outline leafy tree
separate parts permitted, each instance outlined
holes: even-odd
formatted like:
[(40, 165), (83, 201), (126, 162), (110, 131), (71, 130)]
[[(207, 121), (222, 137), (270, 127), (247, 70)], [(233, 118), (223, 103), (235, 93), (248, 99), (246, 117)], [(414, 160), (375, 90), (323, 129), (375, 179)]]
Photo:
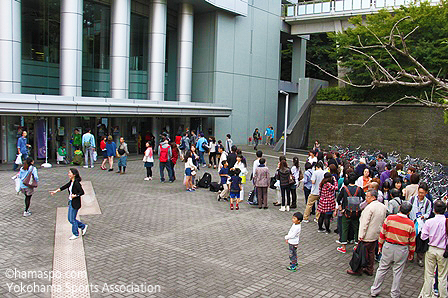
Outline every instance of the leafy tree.
[[(329, 37), (338, 44), (337, 50), (333, 52), (332, 57), (341, 61), (341, 65), (350, 68), (347, 80), (351, 85), (367, 87), (385, 87), (397, 91), (397, 85), (409, 98), (425, 96), (428, 100), (428, 93), (432, 95), (431, 99), (447, 99), (446, 79), (448, 68), (448, 0), (441, 0), (440, 5), (432, 5), (426, 2), (399, 8), (391, 12), (383, 10), (376, 14), (368, 15), (364, 21), (361, 16), (352, 17), (349, 21), (355, 26), (341, 33), (330, 33)], [(358, 91), (360, 96), (375, 93), (370, 90)], [(400, 93), (395, 92), (398, 98)], [(389, 98), (393, 101), (397, 98)], [(388, 93), (381, 90), (383, 94)]]

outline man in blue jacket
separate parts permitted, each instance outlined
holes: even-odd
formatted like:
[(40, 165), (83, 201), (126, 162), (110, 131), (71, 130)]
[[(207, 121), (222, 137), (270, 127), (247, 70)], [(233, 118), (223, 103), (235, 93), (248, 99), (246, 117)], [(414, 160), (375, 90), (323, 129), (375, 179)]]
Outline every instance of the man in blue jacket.
[(208, 148), (208, 143), (203, 133), (200, 133), (200, 137), (197, 142), (196, 144), (196, 148), (199, 150), (200, 164), (202, 164), (203, 167), (206, 167), (206, 161), (205, 163), (204, 153), (209, 150), (205, 150)]
[[(17, 145), (17, 151), (20, 156), (21, 153), (22, 162), (24, 159), (25, 161), (28, 156), (28, 148), (31, 145), (27, 144), (27, 132), (25, 131), (23, 131), (21, 137), (18, 138)], [(14, 162), (13, 170), (15, 171), (18, 169), (18, 165)]]

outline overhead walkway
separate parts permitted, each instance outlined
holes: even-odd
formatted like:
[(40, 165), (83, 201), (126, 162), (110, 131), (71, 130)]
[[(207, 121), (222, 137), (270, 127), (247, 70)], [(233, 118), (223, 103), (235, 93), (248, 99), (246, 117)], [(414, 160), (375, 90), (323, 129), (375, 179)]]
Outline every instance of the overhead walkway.
[[(320, 0), (316, 1), (307, 1), (294, 4), (282, 4), (283, 20), (291, 26), (291, 35), (309, 34), (336, 31), (340, 31), (347, 28), (349, 25), (347, 21), (351, 17), (359, 15), (365, 15), (375, 13), (382, 9), (392, 10), (403, 6), (407, 6), (414, 2), (410, 0)], [(436, 4), (440, 1), (434, 0), (430, 0), (431, 4)]]

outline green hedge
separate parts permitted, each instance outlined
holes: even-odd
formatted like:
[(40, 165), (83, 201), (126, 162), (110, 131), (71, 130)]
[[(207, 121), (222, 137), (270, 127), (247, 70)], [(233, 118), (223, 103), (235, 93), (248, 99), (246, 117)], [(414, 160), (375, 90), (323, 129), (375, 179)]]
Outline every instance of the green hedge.
[[(401, 98), (406, 95), (410, 96), (425, 97), (425, 90), (429, 97), (431, 92), (430, 88), (408, 88), (400, 86), (396, 86), (376, 88), (372, 89), (368, 88), (356, 88), (349, 86), (344, 88), (334, 87), (326, 88), (320, 90), (317, 96), (317, 101), (343, 101), (366, 102), (393, 102)], [(402, 102), (411, 102), (409, 100)]]

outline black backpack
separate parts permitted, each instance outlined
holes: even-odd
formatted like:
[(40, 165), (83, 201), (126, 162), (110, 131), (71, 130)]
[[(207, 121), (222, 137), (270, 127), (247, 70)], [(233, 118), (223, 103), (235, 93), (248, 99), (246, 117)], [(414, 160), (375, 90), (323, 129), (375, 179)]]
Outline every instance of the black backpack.
[(270, 188), (275, 190), (276, 188), (275, 184), (277, 180), (275, 177), (271, 177), (270, 182), (270, 186), (269, 186)]
[(209, 190), (212, 192), (217, 192), (221, 189), (221, 185), (217, 182), (211, 182), (210, 185)]
[(209, 149), (206, 142), (203, 142), (201, 145), (202, 149), (206, 152), (209, 152)]
[(202, 178), (198, 181), (197, 186), (203, 188), (209, 188), (211, 184), (211, 180), (212, 178), (211, 174), (206, 172), (206, 173), (203, 174)]
[(358, 217), (361, 212), (361, 208), (360, 206), (362, 198), (358, 196), (358, 194), (360, 187), (357, 187), (357, 188), (354, 195), (351, 194), (347, 186), (343, 186), (347, 194), (347, 204), (344, 211), (344, 215), (348, 218), (354, 218)]

